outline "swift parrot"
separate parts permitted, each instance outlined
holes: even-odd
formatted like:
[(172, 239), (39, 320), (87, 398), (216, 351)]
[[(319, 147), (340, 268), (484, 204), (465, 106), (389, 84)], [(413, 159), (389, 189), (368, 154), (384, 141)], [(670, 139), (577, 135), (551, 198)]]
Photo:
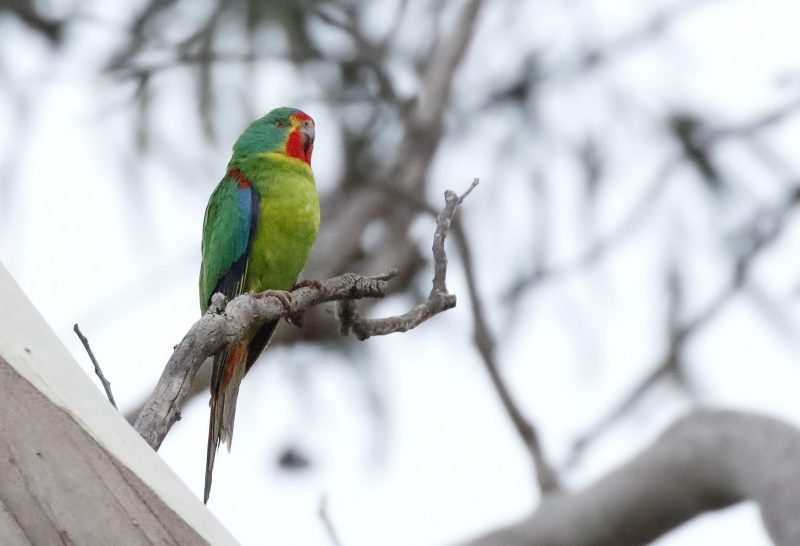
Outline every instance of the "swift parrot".
[[(212, 194), (206, 209), (203, 227), (202, 256), (199, 285), (201, 311), (205, 314), (213, 294), (220, 292), (230, 298), (246, 292), (258, 292), (266, 290), (290, 290), (296, 282), (318, 233), (320, 212), (319, 201), (310, 164), (315, 136), (315, 125), (311, 117), (296, 108), (281, 107), (253, 122), (236, 141), (226, 173)], [(242, 379), (270, 340), (278, 321), (272, 321), (248, 332), (242, 340), (227, 347), (215, 356), (211, 382), (210, 414), (204, 494), (204, 503), (209, 499), (215, 455), (221, 441), (230, 451), (238, 391)]]

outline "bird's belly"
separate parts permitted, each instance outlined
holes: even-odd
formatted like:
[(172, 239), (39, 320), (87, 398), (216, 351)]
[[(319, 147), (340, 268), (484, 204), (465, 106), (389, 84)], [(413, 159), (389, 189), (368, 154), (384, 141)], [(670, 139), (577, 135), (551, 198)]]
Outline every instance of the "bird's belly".
[(253, 243), (245, 283), (247, 291), (261, 291), (269, 289), (286, 290), (291, 289), (305, 264), (306, 260), (316, 238), (319, 224), (319, 208), (317, 199), (305, 200), (290, 198), (288, 199), (270, 199), (268, 203), (262, 202), (259, 224)]

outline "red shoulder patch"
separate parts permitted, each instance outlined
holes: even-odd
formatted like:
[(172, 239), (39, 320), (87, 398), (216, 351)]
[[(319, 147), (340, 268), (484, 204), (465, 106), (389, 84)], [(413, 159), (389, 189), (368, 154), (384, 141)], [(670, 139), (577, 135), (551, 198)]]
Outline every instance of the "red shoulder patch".
[(250, 188), (251, 184), (250, 180), (246, 176), (239, 168), (234, 168), (227, 172), (227, 176), (236, 179), (238, 182), (238, 188)]

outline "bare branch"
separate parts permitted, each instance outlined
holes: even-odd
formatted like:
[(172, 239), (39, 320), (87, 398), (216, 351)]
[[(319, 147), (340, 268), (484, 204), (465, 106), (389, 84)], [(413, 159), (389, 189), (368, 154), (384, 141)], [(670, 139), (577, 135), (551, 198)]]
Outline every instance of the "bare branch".
[(505, 410), (528, 451), (531, 458), (540, 490), (547, 493), (559, 490), (560, 486), (557, 474), (544, 456), (537, 430), (518, 407), (500, 372), (495, 349), (496, 345), (486, 321), (482, 301), (477, 286), (471, 252), (465, 235), (462, 229), (456, 229), (456, 241), (462, 257), (470, 297), (474, 328), (473, 338), (476, 348), (481, 356), (492, 383), (499, 396)]
[(174, 351), (155, 389), (137, 418), (134, 427), (145, 440), (155, 449), (159, 447), (170, 428), (179, 417), (179, 411), (191, 393), (190, 387), (196, 373), (204, 360), (229, 344), (240, 340), (251, 327), (264, 322), (297, 314), (319, 303), (344, 299), (377, 298), (384, 297), (388, 291), (388, 281), (392, 273), (369, 277), (348, 273), (292, 291), (288, 302), (273, 290), (258, 294), (242, 294), (226, 304), (224, 296), (217, 294), (213, 296), (211, 308), (194, 324)]
[[(477, 286), (471, 253), (463, 228), (457, 223), (453, 229), (456, 241), (463, 263), (470, 297), (473, 321), (475, 327), (474, 338), (475, 346), (482, 358), (493, 385), (516, 430), (526, 447), (532, 460), (538, 484), (542, 491), (549, 492), (558, 490), (560, 485), (556, 473), (544, 456), (536, 429), (518, 407), (500, 373), (495, 353), (495, 342), (486, 323), (482, 302)], [(419, 212), (437, 216), (436, 210), (414, 194), (390, 184), (374, 183), (384, 192), (399, 199)], [(350, 328), (360, 327), (363, 320), (358, 314), (353, 302), (344, 301), (337, 304), (343, 336), (350, 332)], [(429, 299), (427, 303), (419, 306), (412, 311), (424, 312), (433, 301)], [(468, 190), (460, 197), (461, 201), (477, 184), (477, 178)], [(431, 298), (436, 290), (437, 281), (434, 277)], [(434, 243), (434, 258), (437, 254), (437, 247)], [(441, 213), (437, 217), (437, 226), (440, 222)], [(441, 262), (446, 268), (446, 257)], [(353, 332), (359, 337), (358, 329)]]
[(90, 347), (88, 339), (82, 333), (77, 323), (75, 323), (73, 329), (80, 340), (89, 356), (94, 368), (95, 373), (100, 380), (107, 396), (112, 405), (117, 408), (115, 400), (112, 393), (110, 383), (105, 376)]
[(526, 546), (548, 544), (607, 546), (625, 544), (646, 544), (695, 517), (709, 511), (721, 509), (746, 500), (752, 500), (758, 504), (765, 527), (774, 543), (780, 546), (800, 545), (800, 520), (797, 516), (797, 508), (800, 504), (800, 467), (795, 463), (800, 457), (800, 431), (778, 420), (753, 414), (723, 411), (698, 411), (676, 422), (655, 443), (633, 459), (582, 491), (547, 496), (533, 514), (521, 521), (467, 542), (463, 546)]
[(342, 542), (340, 541), (334, 525), (329, 516), (327, 509), (327, 496), (323, 494), (320, 499), (318, 510), (318, 515), (325, 529), (332, 546), (342, 546)]
[(449, 190), (445, 192), (445, 207), (437, 217), (437, 225), (433, 239), (432, 250), (434, 262), (434, 275), (428, 300), (401, 315), (377, 319), (367, 319), (363, 318), (352, 300), (343, 300), (338, 303), (336, 308), (342, 336), (352, 333), (362, 341), (374, 336), (410, 330), (439, 313), (456, 306), (456, 296), (448, 293), (446, 282), (446, 276), (448, 259), (444, 247), (444, 243), (451, 226), (452, 221), (458, 207), (466, 196), (479, 184), (477, 177), (461, 196)]

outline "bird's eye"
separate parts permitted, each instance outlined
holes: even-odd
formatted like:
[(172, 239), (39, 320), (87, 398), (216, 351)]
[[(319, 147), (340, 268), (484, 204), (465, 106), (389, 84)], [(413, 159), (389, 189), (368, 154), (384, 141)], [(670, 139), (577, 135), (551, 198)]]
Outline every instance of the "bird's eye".
[(274, 125), (279, 128), (284, 128), (289, 126), (289, 124), (288, 120), (284, 119), (279, 119), (275, 120)]

